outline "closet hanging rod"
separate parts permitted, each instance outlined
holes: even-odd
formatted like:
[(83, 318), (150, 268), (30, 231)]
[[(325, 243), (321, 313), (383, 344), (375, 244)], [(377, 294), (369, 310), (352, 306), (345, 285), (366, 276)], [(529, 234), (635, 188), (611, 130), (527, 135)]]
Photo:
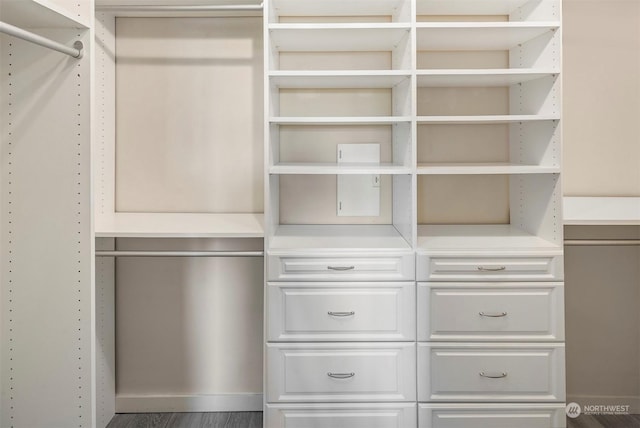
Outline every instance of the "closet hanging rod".
[(258, 4), (242, 5), (162, 5), (100, 5), (96, 6), (96, 11), (105, 12), (205, 12), (228, 11), (263, 11), (263, 3)]
[(145, 251), (133, 250), (129, 251), (121, 250), (95, 250), (95, 257), (264, 257), (264, 251)]
[(636, 246), (640, 245), (640, 239), (615, 239), (611, 240), (599, 239), (576, 239), (572, 240), (565, 240), (564, 243), (565, 246)]
[(0, 21), (0, 32), (33, 43), (68, 55), (79, 60), (83, 55), (83, 43), (80, 41), (76, 41), (72, 47), (63, 44), (12, 25), (4, 22)]

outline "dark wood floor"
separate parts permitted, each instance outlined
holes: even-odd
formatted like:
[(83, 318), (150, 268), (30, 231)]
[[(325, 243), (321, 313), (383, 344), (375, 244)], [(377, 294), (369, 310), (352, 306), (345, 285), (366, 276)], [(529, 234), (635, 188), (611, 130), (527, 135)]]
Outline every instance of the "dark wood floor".
[[(107, 428), (262, 428), (262, 412), (237, 412), (229, 413), (221, 412), (219, 413), (166, 413), (144, 414), (119, 414), (114, 417)], [(582, 415), (575, 419), (567, 419), (567, 428), (640, 428), (640, 415), (614, 416), (594, 416)]]

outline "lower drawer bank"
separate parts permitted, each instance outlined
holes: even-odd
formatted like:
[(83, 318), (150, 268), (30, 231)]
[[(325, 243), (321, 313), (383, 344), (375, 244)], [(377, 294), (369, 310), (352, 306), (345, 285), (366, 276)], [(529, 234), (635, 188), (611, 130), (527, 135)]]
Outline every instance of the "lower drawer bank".
[(407, 402), (416, 401), (416, 375), (415, 370), (416, 356), (415, 343), (270, 343), (267, 345), (266, 386), (266, 399), (267, 403), (290, 402), (294, 403), (349, 402)]
[[(418, 408), (418, 428), (562, 428), (566, 427), (565, 403), (541, 403), (511, 404), (507, 403), (489, 404), (456, 403), (448, 404), (427, 404), (419, 403)], [(305, 428), (312, 426), (308, 424)]]

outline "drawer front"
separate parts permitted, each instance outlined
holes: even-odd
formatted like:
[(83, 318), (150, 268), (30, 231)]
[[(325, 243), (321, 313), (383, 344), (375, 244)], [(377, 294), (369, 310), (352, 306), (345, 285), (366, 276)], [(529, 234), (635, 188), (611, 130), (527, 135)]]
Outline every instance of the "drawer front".
[(346, 344), (328, 343), (306, 344), (267, 344), (267, 379), (266, 384), (267, 402), (332, 402), (415, 401), (415, 343), (352, 343)]
[(272, 255), (268, 255), (268, 279), (273, 281), (392, 281), (415, 280), (415, 257), (412, 253), (388, 256), (369, 256), (337, 255), (329, 257), (315, 257)]
[(421, 281), (561, 281), (563, 277), (563, 256), (499, 257), (433, 257), (418, 253), (417, 260), (417, 278)]
[(517, 401), (526, 402), (553, 401), (562, 402), (565, 398), (564, 344), (502, 344), (498, 343), (486, 344), (465, 344), (419, 343), (418, 348), (418, 401)]
[(451, 404), (420, 404), (418, 412), (419, 428), (562, 428), (566, 427), (565, 404)]
[(418, 341), (437, 341), (441, 340), (464, 341), (526, 340), (539, 341), (564, 341), (564, 319), (563, 315), (564, 303), (562, 283), (483, 283), (479, 284), (459, 283), (418, 283)]
[(269, 283), (267, 288), (268, 322), (268, 341), (415, 341), (415, 286), (413, 282), (379, 283), (348, 283), (331, 282), (329, 283)]
[(354, 404), (334, 404), (324, 405), (320, 404), (314, 405), (310, 404), (304, 405), (266, 405), (265, 428), (397, 428), (415, 428), (417, 424), (416, 417), (416, 404), (402, 403), (391, 404), (387, 403), (365, 404), (352, 403)]

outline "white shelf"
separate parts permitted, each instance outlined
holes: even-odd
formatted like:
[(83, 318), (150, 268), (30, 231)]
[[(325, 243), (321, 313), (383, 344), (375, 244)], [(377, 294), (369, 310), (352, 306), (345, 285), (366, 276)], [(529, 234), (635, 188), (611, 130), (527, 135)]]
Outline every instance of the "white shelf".
[(411, 75), (410, 71), (402, 70), (370, 70), (368, 71), (271, 71), (269, 74), (271, 84), (280, 88), (391, 88), (404, 81), (410, 80)]
[(390, 163), (374, 164), (359, 163), (355, 164), (319, 163), (280, 163), (270, 167), (269, 174), (278, 174), (282, 175), (286, 174), (307, 175), (332, 175), (379, 174), (385, 175), (412, 174), (412, 168)]
[(562, 247), (539, 237), (526, 232), (514, 226), (506, 224), (497, 225), (418, 225), (418, 248), (421, 252), (478, 251), (527, 251), (541, 251), (562, 254)]
[(551, 121), (560, 119), (559, 115), (480, 115), (474, 116), (471, 115), (467, 116), (419, 116), (417, 119), (418, 124), (504, 124), (522, 122), (545, 121)]
[(73, 13), (48, 0), (0, 0), (0, 20), (10, 24), (16, 26), (26, 29), (49, 28), (67, 28), (88, 29), (91, 23), (82, 20), (77, 13)]
[(410, 122), (411, 118), (407, 116), (367, 116), (365, 117), (274, 117), (270, 118), (270, 123), (282, 125), (387, 125)]
[(446, 163), (432, 164), (419, 164), (417, 170), (417, 174), (428, 175), (463, 175), (467, 174), (471, 175), (492, 174), (553, 174), (560, 173), (560, 167), (549, 167), (537, 165), (528, 165), (505, 163)]
[(567, 225), (640, 225), (640, 197), (564, 197), (563, 202), (564, 224)]
[(410, 251), (411, 247), (395, 228), (390, 225), (279, 225), (270, 241), (270, 249), (275, 251), (282, 250), (293, 250), (298, 249), (307, 251), (320, 250), (345, 250), (384, 251), (403, 250)]
[(386, 16), (393, 15), (403, 2), (402, 0), (317, 0), (313, 1), (289, 0), (273, 0), (272, 4), (276, 12), (280, 16), (294, 16), (298, 17), (305, 16), (377, 16), (381, 15)]
[(117, 213), (111, 216), (97, 217), (95, 227), (95, 237), (143, 237), (147, 238), (164, 237), (223, 237), (227, 238), (238, 237), (253, 237), (260, 238), (264, 236), (263, 219), (263, 214), (210, 214), (188, 213)]
[(417, 15), (506, 15), (510, 14), (531, 0), (417, 0)]
[(359, 24), (270, 24), (269, 29), (270, 36), (273, 46), (280, 51), (296, 52), (323, 51), (392, 51), (410, 32), (410, 24), (384, 23)]
[(554, 31), (559, 28), (559, 22), (470, 22), (466, 23), (454, 22), (422, 22), (417, 24), (417, 50), (507, 50), (547, 33)]
[(482, 86), (499, 87), (512, 85), (559, 74), (559, 70), (517, 69), (489, 69), (467, 70), (456, 69), (454, 70), (419, 70), (417, 73), (417, 83), (418, 87), (477, 87)]

